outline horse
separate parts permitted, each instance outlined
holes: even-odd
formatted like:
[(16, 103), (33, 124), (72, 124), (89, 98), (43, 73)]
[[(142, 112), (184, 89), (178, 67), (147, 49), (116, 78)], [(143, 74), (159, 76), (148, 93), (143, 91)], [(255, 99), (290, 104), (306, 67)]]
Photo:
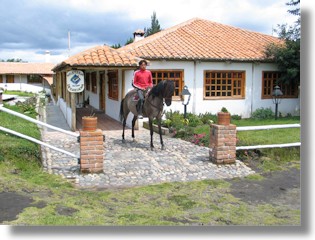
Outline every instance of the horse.
[[(150, 146), (152, 151), (154, 149), (153, 140), (153, 123), (154, 117), (158, 122), (158, 128), (160, 137), (161, 149), (164, 150), (164, 145), (162, 137), (161, 124), (161, 120), (163, 113), (164, 101), (167, 106), (170, 106), (172, 102), (172, 97), (174, 93), (174, 81), (170, 80), (161, 81), (151, 89), (145, 98), (143, 105), (143, 113), (144, 117), (148, 117), (149, 121), (150, 133), (151, 139)], [(121, 102), (120, 111), (120, 120), (122, 121), (123, 125), (122, 141), (125, 142), (125, 131), (126, 121), (129, 113), (131, 112), (135, 115), (132, 120), (132, 137), (135, 141), (134, 126), (138, 116), (137, 106), (138, 102), (136, 99), (137, 93), (135, 89), (128, 91), (125, 97)]]

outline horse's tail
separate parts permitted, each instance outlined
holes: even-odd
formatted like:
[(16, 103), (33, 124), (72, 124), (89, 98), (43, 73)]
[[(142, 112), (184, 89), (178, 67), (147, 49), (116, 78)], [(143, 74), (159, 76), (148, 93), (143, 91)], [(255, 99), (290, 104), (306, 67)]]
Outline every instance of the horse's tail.
[(123, 107), (125, 99), (126, 98), (122, 99), (120, 107), (120, 121), (122, 122), (124, 118), (124, 114)]

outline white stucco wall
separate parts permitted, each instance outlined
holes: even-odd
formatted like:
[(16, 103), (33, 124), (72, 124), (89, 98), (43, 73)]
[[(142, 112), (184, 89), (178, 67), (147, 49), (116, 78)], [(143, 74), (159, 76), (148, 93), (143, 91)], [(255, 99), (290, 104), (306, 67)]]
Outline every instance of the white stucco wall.
[(43, 88), (43, 84), (39, 83), (29, 84), (27, 82), (27, 75), (14, 75), (14, 83), (6, 83), (6, 75), (2, 75), (2, 77), (3, 83), (0, 83), (0, 87), (1, 87), (7, 90), (16, 91), (22, 91), (34, 93), (38, 93), (44, 90), (47, 92), (45, 93), (51, 94), (51, 90), (49, 85), (45, 86), (45, 88)]
[[(171, 62), (163, 61), (151, 61), (148, 67), (149, 70), (184, 70), (184, 84), (188, 86), (188, 88), (192, 95), (189, 105), (187, 107), (187, 112), (191, 112), (196, 114), (208, 112), (216, 114), (222, 107), (226, 107), (232, 114), (240, 115), (245, 118), (250, 117), (252, 112), (259, 108), (271, 108), (274, 112), (274, 105), (271, 99), (261, 99), (262, 89), (262, 71), (268, 71), (277, 70), (275, 64), (263, 63), (243, 63), (211, 62), (193, 62), (175, 61)], [(213, 99), (209, 100), (204, 100), (203, 86), (204, 70), (236, 70), (245, 71), (245, 99), (217, 100)], [(284, 116), (288, 113), (295, 115), (299, 115), (300, 103), (300, 98), (295, 98), (293, 99), (283, 99), (279, 106), (279, 110)], [(184, 107), (181, 101), (175, 100), (170, 107), (165, 107), (165, 112), (170, 110), (184, 112)], [(125, 79), (126, 81), (126, 92), (133, 88), (131, 86), (133, 72), (129, 71), (126, 75)]]

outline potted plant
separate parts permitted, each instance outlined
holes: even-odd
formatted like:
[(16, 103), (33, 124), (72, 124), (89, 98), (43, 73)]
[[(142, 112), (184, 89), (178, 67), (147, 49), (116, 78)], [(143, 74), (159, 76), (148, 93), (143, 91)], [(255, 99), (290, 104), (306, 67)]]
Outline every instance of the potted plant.
[(219, 111), (217, 115), (218, 117), (218, 124), (221, 125), (230, 125), (230, 114), (226, 108), (224, 107), (223, 106), (220, 112)]
[(82, 130), (85, 131), (95, 131), (97, 128), (97, 116), (96, 118), (95, 113), (92, 114), (88, 116), (83, 116), (82, 119)]

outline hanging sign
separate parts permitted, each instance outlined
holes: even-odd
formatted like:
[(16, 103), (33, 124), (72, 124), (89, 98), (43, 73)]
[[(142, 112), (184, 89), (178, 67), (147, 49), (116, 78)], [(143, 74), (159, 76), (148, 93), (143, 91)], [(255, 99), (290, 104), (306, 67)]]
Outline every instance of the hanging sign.
[(70, 92), (76, 93), (81, 92), (84, 90), (84, 74), (82, 71), (78, 70), (70, 70), (72, 71), (68, 71), (66, 75), (67, 83), (67, 90)]

